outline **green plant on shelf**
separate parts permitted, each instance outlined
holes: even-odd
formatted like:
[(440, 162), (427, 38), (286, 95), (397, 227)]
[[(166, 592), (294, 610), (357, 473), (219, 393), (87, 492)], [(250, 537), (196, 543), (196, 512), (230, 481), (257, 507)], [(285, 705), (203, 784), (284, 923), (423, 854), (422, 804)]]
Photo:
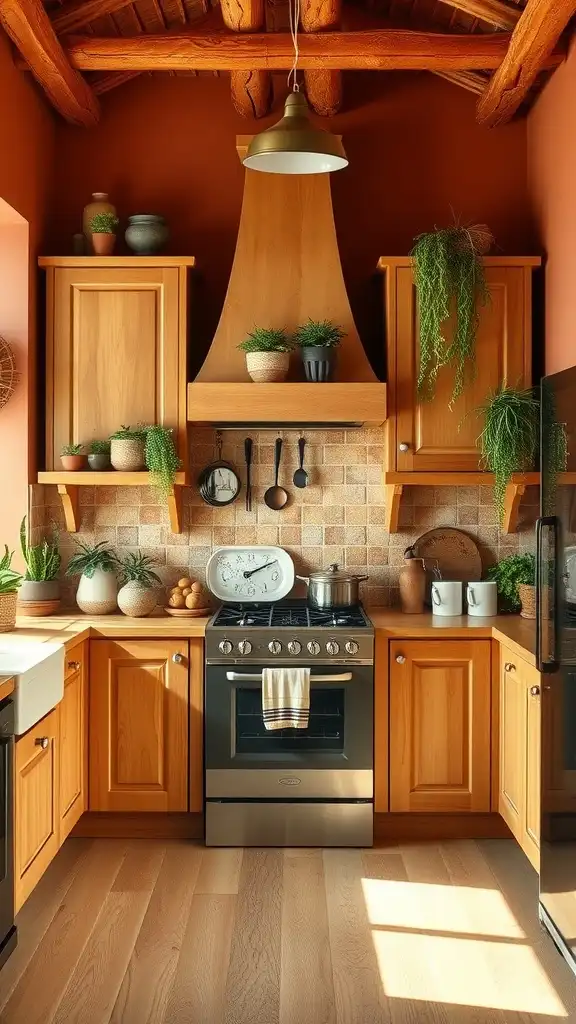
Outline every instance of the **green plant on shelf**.
[(94, 234), (104, 233), (109, 234), (115, 234), (119, 224), (119, 219), (115, 214), (108, 212), (101, 212), (94, 215), (90, 221), (89, 226), (89, 230)]
[(17, 592), (23, 580), (23, 576), (11, 568), (12, 559), (15, 552), (10, 551), (6, 544), (4, 547), (4, 554), (0, 560), (0, 594), (9, 594)]
[(145, 442), (148, 429), (150, 429), (145, 425), (140, 423), (133, 427), (126, 425), (122, 425), (120, 429), (110, 435), (109, 441), (120, 440), (129, 440)]
[(30, 543), (25, 516), (22, 520), (20, 528), (20, 541), (22, 553), (27, 567), (24, 579), (28, 581), (45, 582), (57, 580), (61, 564), (61, 557), (58, 545), (58, 533), (55, 527), (52, 528), (52, 540), (45, 539), (39, 544), (34, 545)]
[(307, 322), (297, 328), (294, 334), (294, 343), (298, 348), (316, 347), (333, 348), (339, 345), (346, 334), (341, 327), (328, 320), (320, 321), (316, 321), (309, 318)]
[(117, 557), (104, 541), (92, 545), (76, 540), (78, 550), (71, 558), (66, 570), (66, 576), (83, 575), (91, 579), (97, 569), (107, 572), (115, 572), (117, 567)]
[(150, 556), (145, 555), (139, 552), (130, 552), (123, 558), (119, 558), (117, 562), (119, 581), (122, 586), (129, 582), (136, 582), (146, 587), (153, 587), (157, 585), (162, 585), (162, 581), (152, 567), (159, 564), (157, 560)]
[(535, 586), (535, 556), (531, 553), (524, 554), (508, 556), (489, 569), (486, 576), (488, 580), (496, 582), (498, 594), (501, 601), (502, 610), (515, 612), (520, 610), (521, 604), (518, 589), (519, 585)]
[(82, 455), (84, 451), (84, 446), (78, 443), (76, 444), (67, 444), (63, 446), (60, 452), (61, 456), (75, 456)]
[(92, 455), (105, 455), (109, 456), (110, 452), (110, 440), (99, 440), (95, 439), (90, 442), (88, 448), (88, 453)]
[(176, 475), (181, 466), (181, 461), (178, 456), (176, 449), (172, 429), (158, 425), (153, 425), (146, 431), (145, 457), (146, 465), (151, 475), (151, 484), (165, 496), (172, 492)]
[(533, 389), (519, 389), (507, 386), (505, 380), (498, 389), (490, 394), (485, 404), (477, 411), (484, 416), (484, 425), (478, 441), (484, 468), (495, 475), (494, 500), (500, 523), (503, 521), (506, 489), (514, 473), (523, 473), (534, 470), (537, 458), (539, 435), (539, 401)]
[(285, 329), (255, 327), (253, 331), (248, 334), (247, 338), (238, 345), (238, 349), (247, 352), (286, 352), (290, 351), (292, 347)]

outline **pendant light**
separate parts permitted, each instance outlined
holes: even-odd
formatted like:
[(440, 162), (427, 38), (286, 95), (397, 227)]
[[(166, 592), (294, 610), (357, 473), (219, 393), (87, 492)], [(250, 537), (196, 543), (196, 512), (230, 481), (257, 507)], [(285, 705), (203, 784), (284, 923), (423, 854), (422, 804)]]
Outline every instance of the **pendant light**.
[(297, 80), (297, 69), (299, 53), (298, 44), (298, 28), (300, 16), (300, 0), (289, 0), (290, 27), (294, 48), (294, 61), (288, 77), (288, 84), (293, 81), (292, 91), (288, 96), (285, 103), (284, 116), (277, 123), (255, 136), (250, 143), (243, 163), (249, 169), (276, 174), (309, 174), (326, 173), (344, 168), (349, 164), (341, 141), (335, 135), (312, 124), (306, 99), (300, 92)]

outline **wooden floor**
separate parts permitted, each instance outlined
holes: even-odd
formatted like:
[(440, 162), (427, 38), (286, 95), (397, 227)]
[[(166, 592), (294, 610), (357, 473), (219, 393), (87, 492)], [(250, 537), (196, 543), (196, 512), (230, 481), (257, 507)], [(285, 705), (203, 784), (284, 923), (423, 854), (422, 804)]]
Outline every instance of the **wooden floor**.
[(537, 922), (536, 877), (518, 848), (510, 841), (468, 841), (390, 846), (374, 851), (330, 850), (206, 850), (189, 842), (69, 840), (19, 915), (20, 946), (0, 974), (0, 1021), (6, 1024), (295, 1024), (478, 1024), (576, 1021), (576, 981)]

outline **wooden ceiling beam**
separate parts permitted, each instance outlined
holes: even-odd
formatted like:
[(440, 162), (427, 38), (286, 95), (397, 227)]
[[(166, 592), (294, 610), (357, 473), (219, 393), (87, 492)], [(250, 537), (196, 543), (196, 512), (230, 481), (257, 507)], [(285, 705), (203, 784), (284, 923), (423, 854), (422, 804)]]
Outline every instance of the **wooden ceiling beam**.
[[(70, 37), (67, 41), (67, 52), (73, 66), (81, 70), (131, 71), (242, 70), (289, 71), (293, 61), (293, 48), (290, 33), (231, 34), (200, 31), (116, 38)], [(507, 53), (510, 37), (506, 33), (453, 35), (388, 29), (366, 31), (313, 33), (300, 35), (299, 68), (303, 70), (490, 70), (499, 67)], [(547, 66), (555, 66), (564, 59), (564, 49), (549, 54)]]
[(519, 108), (539, 74), (544, 68), (568, 23), (576, 12), (576, 0), (528, 0), (510, 39), (510, 43), (503, 61), (491, 79), (478, 104), (477, 119), (480, 124), (492, 126), (508, 122)]
[(90, 23), (100, 18), (113, 13), (129, 5), (133, 0), (69, 0), (61, 5), (54, 13), (51, 19), (52, 26), (57, 35), (69, 34), (80, 30)]
[(81, 125), (94, 125), (99, 119), (99, 106), (96, 97), (82, 75), (72, 68), (50, 22), (41, 0), (0, 0), (0, 22), (8, 35), (28, 64), (34, 76), (46, 93), (55, 108), (70, 122)]
[[(342, 75), (340, 70), (305, 70), (304, 76), (307, 98), (314, 111), (324, 117), (334, 116), (340, 108), (342, 101)], [(342, 0), (301, 0), (300, 17), (302, 27), (305, 32), (315, 32), (333, 29), (339, 25), (342, 13)]]
[(500, 0), (442, 0), (440, 1), (471, 16), (486, 22), (503, 31), (509, 31), (514, 28), (521, 15), (522, 10)]
[[(270, 71), (251, 69), (242, 71), (231, 71), (231, 96), (234, 108), (243, 116), (257, 119), (266, 115), (270, 109), (273, 97), (273, 89)], [(229, 30), (240, 33), (252, 33), (265, 28), (265, 0), (221, 0), (221, 12), (224, 24)]]

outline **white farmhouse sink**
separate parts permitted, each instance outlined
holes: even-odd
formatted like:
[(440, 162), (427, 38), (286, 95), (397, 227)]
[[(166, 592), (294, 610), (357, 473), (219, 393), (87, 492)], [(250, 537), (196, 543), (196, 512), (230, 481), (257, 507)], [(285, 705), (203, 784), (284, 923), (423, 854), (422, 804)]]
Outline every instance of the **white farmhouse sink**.
[(20, 735), (28, 730), (62, 700), (64, 691), (64, 646), (53, 642), (37, 643), (21, 640), (12, 640), (0, 643), (0, 675), (13, 676), (15, 680), (15, 689), (13, 697), (15, 706), (15, 734)]

